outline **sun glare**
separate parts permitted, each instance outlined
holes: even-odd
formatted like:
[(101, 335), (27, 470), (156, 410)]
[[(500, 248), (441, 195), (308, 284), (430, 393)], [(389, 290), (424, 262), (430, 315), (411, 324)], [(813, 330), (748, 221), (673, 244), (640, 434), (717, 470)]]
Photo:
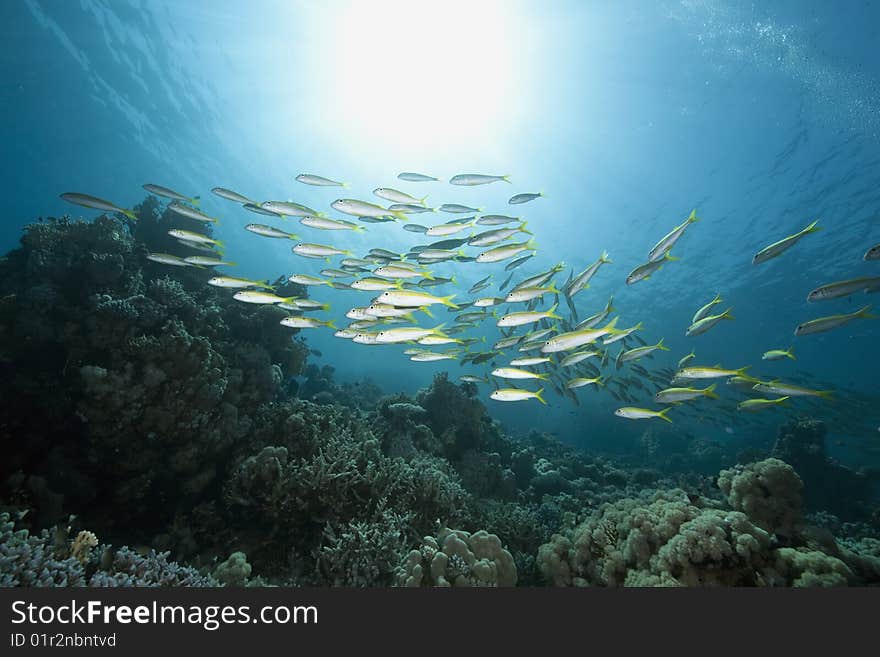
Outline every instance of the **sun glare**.
[(509, 6), (503, 2), (448, 0), (442, 2), (421, 0), (380, 0), (355, 2), (333, 14), (330, 45), (325, 61), (331, 67), (326, 104), (335, 126), (360, 143), (381, 143), (397, 152), (440, 147), (491, 139), (516, 108), (512, 106), (517, 96), (513, 90), (516, 42), (509, 21)]

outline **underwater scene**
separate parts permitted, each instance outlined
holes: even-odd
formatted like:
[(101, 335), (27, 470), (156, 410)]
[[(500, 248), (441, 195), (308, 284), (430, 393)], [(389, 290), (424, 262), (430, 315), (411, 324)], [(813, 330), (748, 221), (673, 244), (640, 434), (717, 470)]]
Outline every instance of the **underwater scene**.
[(869, 2), (674, 0), (607, 2), (575, 1), (9, 0), (0, 4), (2, 179), (0, 247), (0, 586), (534, 587), (539, 586), (860, 586), (880, 584), (880, 61), (875, 54), (880, 5)]

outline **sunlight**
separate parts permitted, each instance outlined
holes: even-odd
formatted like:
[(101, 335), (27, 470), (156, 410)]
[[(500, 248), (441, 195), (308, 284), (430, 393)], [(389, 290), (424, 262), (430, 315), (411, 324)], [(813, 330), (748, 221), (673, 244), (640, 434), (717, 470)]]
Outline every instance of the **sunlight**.
[(344, 130), (348, 138), (363, 143), (380, 144), (394, 150), (413, 151), (440, 146), (449, 147), (491, 138), (515, 110), (514, 71), (517, 45), (510, 21), (510, 5), (502, 2), (383, 0), (374, 2), (355, 2), (332, 16), (332, 46), (322, 59), (329, 68), (327, 79), (331, 79), (325, 104), (335, 125)]

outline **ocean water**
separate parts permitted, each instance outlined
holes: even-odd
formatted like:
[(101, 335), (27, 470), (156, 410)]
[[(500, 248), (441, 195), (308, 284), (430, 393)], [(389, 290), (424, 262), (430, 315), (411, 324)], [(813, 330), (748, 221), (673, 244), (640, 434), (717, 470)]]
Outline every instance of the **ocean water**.
[[(435, 240), (402, 229), (401, 222), (363, 223), (364, 232), (325, 231), (259, 216), (210, 192), (220, 185), (257, 200), (291, 200), (351, 221), (329, 206), (338, 197), (379, 202), (372, 189), (389, 186), (426, 199), (427, 206), (456, 202), (525, 219), (536, 243), (535, 256), (513, 272), (512, 284), (564, 262), (553, 281), (560, 286), (608, 251), (611, 259), (572, 300), (580, 320), (603, 309), (611, 296), (619, 327), (643, 326), (635, 335), (670, 348), (638, 362), (653, 374), (677, 369), (678, 360), (695, 349), (694, 365), (748, 368), (752, 376), (833, 392), (831, 399), (800, 397), (754, 414), (736, 409), (749, 396), (716, 379), (721, 400), (704, 399), (669, 410), (671, 422), (619, 418), (614, 411), (623, 406), (663, 409), (651, 398), (658, 386), (614, 359), (620, 351), (640, 346), (632, 337), (609, 348), (606, 385), (576, 389), (576, 402), (541, 381), (512, 382), (532, 391), (544, 386), (545, 405), (533, 399), (508, 404), (490, 399), (494, 384), (477, 384), (477, 397), (513, 439), (541, 432), (586, 452), (645, 464), (644, 441), (701, 440), (730, 449), (770, 449), (779, 426), (805, 416), (825, 422), (827, 456), (853, 471), (880, 465), (880, 390), (877, 383), (880, 320), (863, 318), (821, 335), (794, 336), (800, 323), (877, 304), (878, 296), (862, 293), (811, 304), (806, 295), (821, 284), (880, 275), (880, 263), (862, 258), (880, 239), (880, 64), (875, 52), (880, 10), (876, 3), (784, 1), (752, 4), (711, 0), (643, 2), (369, 2), (24, 0), (1, 3), (0, 140), (3, 144), (0, 253), (16, 248), (24, 227), (40, 217), (96, 218), (101, 212), (65, 203), (60, 193), (89, 193), (131, 209), (148, 195), (141, 185), (152, 182), (200, 199), (200, 209), (220, 220), (212, 232), (238, 267), (225, 273), (268, 281), (298, 273), (317, 275), (328, 263), (291, 254), (292, 241), (267, 239), (242, 230), (248, 222), (266, 223), (362, 256), (373, 247), (400, 252)], [(337, 383), (374, 382), (385, 393), (415, 394), (441, 372), (485, 376), (518, 354), (513, 348), (478, 366), (452, 361), (413, 363), (402, 352), (412, 345), (364, 346), (317, 328), (300, 331), (318, 366), (331, 365)], [(507, 262), (494, 264), (449, 261), (428, 266), (435, 276), (455, 276), (458, 283), (426, 290), (465, 302), (471, 285), (490, 274), (492, 285), (479, 295), (499, 295)], [(658, 240), (685, 220), (693, 208), (698, 216), (671, 251), (677, 257), (644, 282), (624, 282)], [(345, 326), (345, 312), (375, 295), (320, 286), (308, 293), (331, 308), (313, 315)], [(735, 317), (696, 337), (684, 336), (694, 312), (718, 293)], [(819, 228), (776, 259), (753, 266), (756, 252), (818, 220)], [(502, 336), (492, 317), (456, 337), (476, 337), (470, 351), (486, 351)], [(509, 175), (511, 181), (467, 188), (447, 183), (459, 172)], [(305, 172), (349, 183), (348, 189), (305, 186), (293, 178)], [(455, 314), (437, 304), (433, 319), (417, 313), (419, 325), (451, 327)], [(410, 222), (434, 226), (459, 216), (440, 212), (409, 216)], [(791, 347), (797, 360), (762, 361), (763, 352)], [(411, 183), (396, 178), (404, 170), (437, 176), (437, 182)], [(527, 191), (544, 195), (524, 205), (508, 205), (508, 197)], [(555, 366), (542, 368), (560, 387), (570, 376)], [(559, 296), (558, 312), (571, 324), (570, 306)], [(503, 304), (494, 308), (499, 316), (525, 307)]]

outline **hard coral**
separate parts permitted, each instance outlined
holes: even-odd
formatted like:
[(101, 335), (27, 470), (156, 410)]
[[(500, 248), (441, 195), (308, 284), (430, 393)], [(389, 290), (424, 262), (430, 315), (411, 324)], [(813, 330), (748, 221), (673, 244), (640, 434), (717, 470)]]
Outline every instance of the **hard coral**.
[(731, 469), (722, 471), (718, 478), (718, 485), (727, 498), (731, 507), (745, 513), (758, 525), (768, 531), (785, 536), (792, 536), (801, 520), (801, 494), (803, 482), (791, 466), (777, 458), (770, 458), (747, 465), (739, 465)]

